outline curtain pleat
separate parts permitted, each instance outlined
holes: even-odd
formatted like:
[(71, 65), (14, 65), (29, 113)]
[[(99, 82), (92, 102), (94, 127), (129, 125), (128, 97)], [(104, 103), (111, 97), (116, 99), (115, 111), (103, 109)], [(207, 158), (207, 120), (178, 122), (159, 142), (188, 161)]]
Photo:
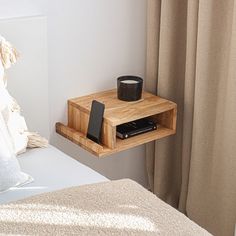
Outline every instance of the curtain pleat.
[[(153, 93), (157, 93), (157, 76), (158, 72), (159, 50), (159, 39), (160, 25), (161, 1), (149, 0), (147, 7), (148, 7), (147, 12), (148, 10), (147, 19), (147, 48), (146, 77), (150, 79), (145, 81), (145, 89)], [(149, 187), (153, 192), (154, 186), (154, 174), (155, 162), (154, 164), (155, 156), (155, 143), (151, 142), (146, 145), (146, 152), (148, 160), (146, 163), (147, 172), (148, 176)]]
[(192, 141), (193, 114), (194, 108), (195, 83), (196, 75), (197, 46), (198, 26), (198, 19), (199, 1), (189, 1), (187, 7), (186, 44), (186, 60), (185, 65), (184, 88), (183, 121), (182, 151), (182, 158), (181, 183), (181, 187), (179, 203), (179, 208), (182, 212), (186, 213), (186, 203), (188, 186), (191, 155)]

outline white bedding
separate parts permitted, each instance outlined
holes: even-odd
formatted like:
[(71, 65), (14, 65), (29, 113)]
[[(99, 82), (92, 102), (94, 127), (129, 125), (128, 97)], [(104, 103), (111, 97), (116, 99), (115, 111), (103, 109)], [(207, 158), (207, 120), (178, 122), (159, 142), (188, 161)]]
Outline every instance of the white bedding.
[(48, 192), (73, 186), (77, 186), (87, 184), (108, 181), (108, 179), (100, 174), (63, 153), (54, 147), (50, 145), (48, 148), (36, 149), (30, 150), (20, 156), (19, 160), (22, 170), (23, 171), (29, 174), (34, 178), (34, 182), (19, 188), (14, 188), (9, 191), (4, 193), (0, 193), (0, 204), (9, 202), (14, 201), (45, 192)]

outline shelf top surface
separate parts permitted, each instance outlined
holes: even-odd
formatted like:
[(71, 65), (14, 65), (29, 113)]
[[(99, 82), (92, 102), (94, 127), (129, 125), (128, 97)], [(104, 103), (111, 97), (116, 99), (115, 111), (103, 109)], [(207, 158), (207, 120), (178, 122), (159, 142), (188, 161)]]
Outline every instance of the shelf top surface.
[(144, 91), (142, 94), (142, 99), (137, 101), (131, 102), (122, 101), (117, 98), (117, 89), (112, 89), (114, 90), (105, 91), (89, 95), (71, 99), (67, 102), (71, 105), (86, 113), (90, 113), (91, 105), (93, 100), (96, 100), (100, 102), (105, 104), (104, 121), (105, 122), (113, 126), (116, 126), (120, 124), (139, 119), (150, 116), (170, 110), (176, 108), (176, 104), (173, 102), (154, 95), (150, 93)]

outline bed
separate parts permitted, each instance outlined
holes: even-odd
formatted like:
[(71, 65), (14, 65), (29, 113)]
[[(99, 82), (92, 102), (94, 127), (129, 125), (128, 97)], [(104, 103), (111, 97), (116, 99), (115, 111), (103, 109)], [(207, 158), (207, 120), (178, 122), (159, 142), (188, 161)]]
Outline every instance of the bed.
[(34, 182), (24, 186), (18, 188), (14, 188), (11, 190), (0, 194), (0, 204), (11, 202), (42, 193), (61, 189), (69, 187), (76, 186), (93, 183), (108, 181), (108, 179), (95, 171), (75, 160), (54, 147), (50, 145), (48, 148), (32, 149), (21, 155), (20, 155), (18, 159), (20, 163), (22, 170), (23, 171), (29, 174), (34, 178)]
[(52, 146), (46, 148), (30, 150), (20, 156), (19, 160), (22, 170), (30, 174), (34, 177), (34, 182), (24, 186), (0, 194), (0, 233), (7, 234), (48, 235), (155, 235), (210, 235), (209, 233), (197, 225), (182, 214), (162, 201), (139, 185), (133, 181), (127, 179), (115, 181), (110, 181), (105, 177), (95, 171), (73, 159)]
[(111, 181), (68, 188), (57, 191), (34, 196), (26, 199), (7, 204), (0, 205), (0, 232), (5, 235), (128, 235), (143, 236), (141, 235), (180, 236), (209, 236), (209, 233), (182, 214), (133, 181), (124, 178), (123, 180)]
[(164, 235), (193, 236), (210, 235), (209, 233), (172, 207), (162, 201), (153, 194), (132, 180), (126, 179), (114, 181), (110, 181), (105, 177), (95, 171), (73, 159), (52, 146), (47, 147), (49, 148), (35, 149), (28, 151), (19, 157), (22, 170), (30, 174), (34, 177), (34, 182), (19, 188), (15, 188), (7, 192), (0, 194), (0, 234), (7, 235)]

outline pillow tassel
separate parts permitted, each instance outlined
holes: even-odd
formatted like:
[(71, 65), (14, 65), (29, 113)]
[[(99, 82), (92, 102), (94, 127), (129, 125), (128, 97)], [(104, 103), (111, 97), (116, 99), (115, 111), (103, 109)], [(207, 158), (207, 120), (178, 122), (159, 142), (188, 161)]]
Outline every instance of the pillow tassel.
[(28, 140), (27, 148), (44, 148), (48, 146), (48, 140), (40, 136), (38, 133), (34, 132), (27, 132)]
[(6, 69), (10, 68), (12, 64), (16, 63), (17, 60), (19, 56), (19, 53), (17, 51), (10, 43), (0, 36), (0, 44), (1, 42), (0, 49), (0, 55), (2, 63), (5, 69)]

